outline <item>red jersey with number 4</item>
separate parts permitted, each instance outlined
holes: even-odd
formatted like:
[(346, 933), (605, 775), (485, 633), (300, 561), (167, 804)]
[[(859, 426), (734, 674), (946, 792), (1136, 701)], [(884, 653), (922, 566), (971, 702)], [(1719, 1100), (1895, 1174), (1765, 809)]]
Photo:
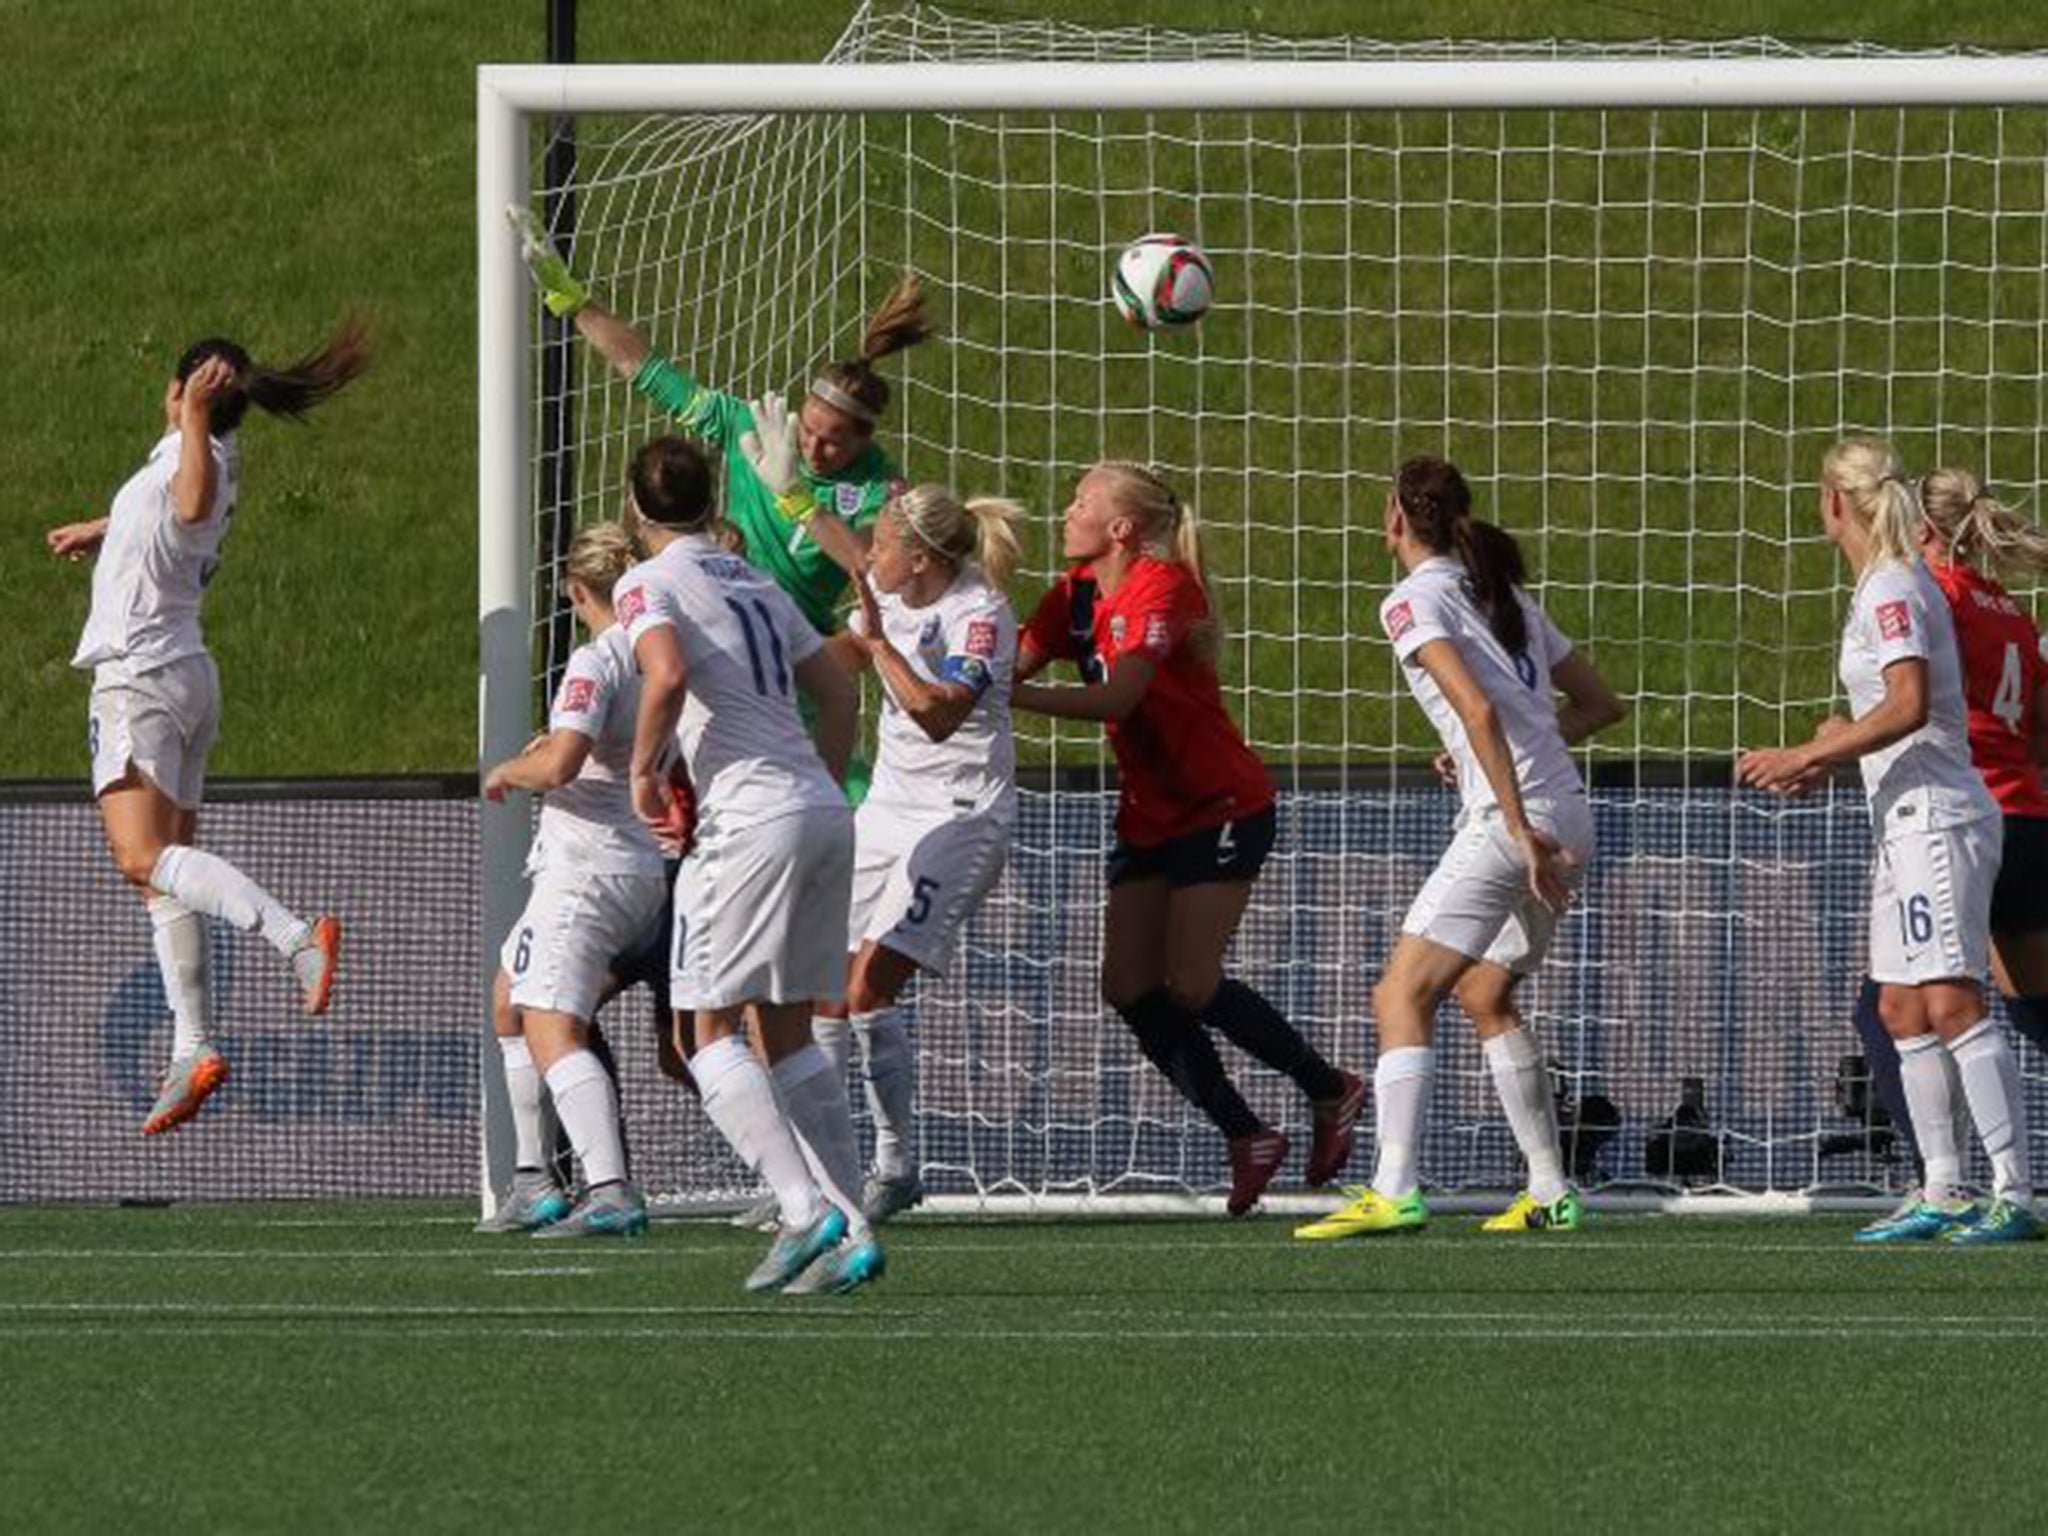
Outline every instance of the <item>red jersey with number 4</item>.
[(1131, 567), (1113, 595), (1103, 596), (1089, 566), (1076, 567), (1045, 593), (1024, 632), (1023, 643), (1042, 657), (1076, 662), (1086, 682), (1102, 682), (1124, 654), (1141, 653), (1153, 660), (1157, 672), (1141, 700), (1125, 719), (1106, 726), (1119, 769), (1120, 797), (1116, 828), (1120, 840), (1142, 849), (1253, 814), (1273, 804), (1274, 791), (1261, 760), (1247, 747), (1223, 704), (1217, 673), (1194, 631), (1211, 617), (1200, 580), (1179, 563), (1145, 557)]
[(2048, 672), (2040, 636), (2027, 612), (1996, 582), (1960, 562), (1942, 565), (1927, 566), (1949, 600), (1960, 650), (1968, 710), (1968, 730), (1973, 763), (2005, 814), (2048, 818), (2048, 795), (2028, 751), (2037, 725), (2036, 697)]

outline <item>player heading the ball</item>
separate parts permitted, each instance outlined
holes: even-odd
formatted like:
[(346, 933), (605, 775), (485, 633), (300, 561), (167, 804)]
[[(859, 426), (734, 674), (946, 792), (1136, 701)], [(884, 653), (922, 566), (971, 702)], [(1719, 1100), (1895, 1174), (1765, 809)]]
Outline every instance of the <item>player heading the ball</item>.
[(1288, 1156), (1289, 1138), (1260, 1121), (1233, 1084), (1205, 1027), (1212, 1026), (1260, 1061), (1291, 1078), (1312, 1102), (1315, 1131), (1305, 1175), (1311, 1185), (1334, 1179), (1348, 1157), (1363, 1101), (1363, 1082), (1327, 1062), (1261, 994), (1222, 971), (1224, 957), (1277, 832), (1273, 788), (1262, 763), (1243, 741), (1223, 704), (1215, 666), (1222, 630), (1209, 602), (1196, 514), (1158, 473), (1133, 462), (1107, 460), (1082, 475), (1065, 516), (1065, 555), (1076, 564), (1045, 594), (1022, 636), (1016, 676), (1028, 680), (1053, 661), (1071, 661), (1084, 679), (1079, 688), (1017, 683), (1013, 707), (1104, 724), (1118, 765), (1117, 841), (1109, 857), (1102, 991), (1153, 1065), (1228, 1138), (1232, 1177), (1226, 1208), (1234, 1216), (1249, 1212)]
[(1374, 1081), (1377, 1159), (1373, 1181), (1342, 1208), (1295, 1230), (1305, 1240), (1366, 1236), (1421, 1227), (1429, 1216), (1419, 1188), (1419, 1150), (1434, 1069), (1433, 1024), (1441, 1002), (1454, 994), (1479, 1035), (1495, 1088), (1528, 1168), (1529, 1184), (1508, 1209), (1485, 1223), (1488, 1231), (1575, 1230), (1580, 1204), (1563, 1168), (1551, 1086), (1540, 1046), (1518, 1013), (1514, 988), (1539, 967), (1595, 849), (1592, 810), (1569, 747), (1624, 717), (1624, 706), (1594, 668), (1525, 591), (1526, 571), (1518, 545), (1507, 531), (1474, 515), (1470, 488), (1455, 464), (1423, 456), (1404, 463), (1384, 509), (1385, 544), (1406, 575), (1381, 606), (1380, 619), (1417, 701), (1439, 734), (1449, 759), (1438, 770), (1456, 783), (1462, 801), (1451, 843), (1411, 906), (1372, 998), (1378, 1050)]
[(90, 613), (71, 665), (94, 674), (88, 722), (92, 783), (108, 844), (121, 874), (145, 897), (160, 974), (175, 1023), (170, 1066), (142, 1132), (159, 1134), (190, 1118), (228, 1074), (215, 1043), (207, 915), (267, 940), (288, 963), (309, 1014), (324, 1013), (332, 997), (340, 939), (339, 920), (329, 915), (307, 923), (231, 864), (194, 846), (207, 761), (221, 718), (220, 680), (199, 623), (204, 592), (218, 569), (241, 487), (240, 427), (251, 404), (274, 416), (300, 421), (362, 374), (370, 359), (367, 324), (351, 317), (322, 348), (282, 367), (259, 363), (238, 342), (207, 337), (186, 348), (162, 393), (163, 434), (101, 518), (52, 529), (46, 539), (52, 553), (74, 561), (96, 555)]
[[(1881, 439), (1850, 438), (1836, 444), (1823, 459), (1819, 500), (1822, 525), (1857, 577), (1838, 664), (1853, 719), (1829, 719), (1807, 744), (1745, 752), (1737, 764), (1738, 781), (1785, 796), (1810, 792), (1838, 765), (1857, 761), (1862, 771), (1876, 843), (1869, 932), (1870, 976), (1880, 984), (1879, 1013), (1899, 1052), (1903, 1092), (1925, 1168), (1922, 1202), (1861, 1230), (1859, 1241), (2003, 1242), (2038, 1238), (2043, 1228), (2033, 1212), (2025, 1102), (2017, 1062), (1988, 1012), (1979, 979), (1986, 967), (1992, 894), (2001, 862), (2002, 824), (1997, 803), (1972, 765), (1961, 657), (1948, 601), (1920, 558), (1922, 512), (1895, 451)], [(1984, 1212), (1962, 1196), (1952, 1088), (1958, 1075), (1975, 1125), (1993, 1164), (1996, 1198)]]

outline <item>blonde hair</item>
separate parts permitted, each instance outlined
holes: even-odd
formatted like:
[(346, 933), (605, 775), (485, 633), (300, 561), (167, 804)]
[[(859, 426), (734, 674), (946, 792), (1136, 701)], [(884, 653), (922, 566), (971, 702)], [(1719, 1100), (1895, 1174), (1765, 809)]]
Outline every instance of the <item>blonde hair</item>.
[(1855, 521), (1870, 534), (1874, 558), (1910, 564), (1919, 558), (1919, 529), (1922, 519), (1921, 505), (1905, 479), (1900, 458), (1888, 442), (1874, 437), (1852, 437), (1838, 442), (1824, 456), (1821, 477), (1823, 484), (1841, 495)]
[(1212, 660), (1223, 639), (1224, 627), (1209, 580), (1198, 515), (1157, 471), (1146, 465), (1130, 460), (1104, 460), (1092, 472), (1110, 475), (1115, 483), (1114, 503), (1138, 523), (1142, 543), (1171, 550), (1171, 557), (1193, 574), (1209, 605), (1210, 615), (1191, 638), (1199, 651)]
[(616, 582), (641, 558), (633, 539), (618, 523), (602, 523), (583, 528), (575, 535), (564, 561), (564, 578), (579, 583), (600, 601), (609, 604)]
[(926, 482), (906, 489), (891, 499), (885, 510), (898, 519), (916, 540), (955, 568), (971, 562), (979, 567), (988, 584), (1000, 590), (1007, 587), (1021, 555), (1016, 525), (1025, 512), (1019, 503), (1003, 498), (979, 497), (960, 502), (945, 486)]
[(1921, 509), (1930, 527), (1942, 540), (1953, 558), (1994, 577), (2003, 572), (2048, 573), (2048, 534), (1990, 495), (1973, 472), (1957, 468), (1939, 468), (1923, 476), (1917, 488)]

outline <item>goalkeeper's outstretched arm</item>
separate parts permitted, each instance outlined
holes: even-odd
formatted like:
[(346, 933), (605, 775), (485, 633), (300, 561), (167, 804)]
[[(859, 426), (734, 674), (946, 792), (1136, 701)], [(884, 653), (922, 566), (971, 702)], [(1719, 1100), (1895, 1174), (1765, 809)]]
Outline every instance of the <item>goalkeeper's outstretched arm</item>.
[(572, 320), (585, 340), (626, 379), (635, 379), (651, 354), (651, 345), (639, 330), (595, 301), (588, 284), (576, 277), (532, 213), (515, 205), (507, 208), (507, 217), (520, 241), (520, 255), (551, 314)]

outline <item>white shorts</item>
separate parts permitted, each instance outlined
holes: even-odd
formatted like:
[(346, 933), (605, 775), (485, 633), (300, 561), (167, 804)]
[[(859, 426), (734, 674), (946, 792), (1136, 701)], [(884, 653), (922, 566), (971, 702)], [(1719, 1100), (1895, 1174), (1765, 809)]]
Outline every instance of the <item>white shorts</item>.
[(2001, 860), (2003, 818), (1995, 816), (1948, 828), (1896, 833), (1878, 843), (1873, 867), (1869, 940), (1869, 976), (1878, 982), (1905, 985), (1957, 978), (1981, 979), (1988, 967), (1991, 902)]
[(662, 907), (665, 891), (660, 874), (599, 873), (573, 867), (544, 866), (534, 874), (528, 903), (501, 949), (501, 964), (511, 979), (511, 1002), (518, 1008), (567, 1014), (587, 1022), (592, 1018), (613, 958), (639, 938)]
[(676, 945), (671, 987), (671, 1004), (678, 1009), (723, 1009), (750, 1002), (779, 1003), (843, 999), (847, 972), (845, 941), (853, 859), (853, 815), (846, 806), (812, 807), (768, 822), (729, 830), (700, 824), (697, 846), (683, 864), (675, 886)]
[[(1472, 959), (1502, 966), (1518, 977), (1538, 970), (1555, 934), (1558, 916), (1529, 890), (1526, 866), (1504, 827), (1497, 807), (1476, 814), (1460, 813), (1452, 841), (1405, 916), (1402, 931), (1449, 948)], [(1574, 859), (1566, 880), (1576, 890), (1594, 853), (1594, 834), (1590, 805), (1582, 799), (1562, 802), (1527, 801), (1524, 808), (1532, 824), (1556, 838)]]
[(869, 940), (884, 945), (935, 975), (943, 975), (957, 936), (999, 877), (1007, 859), (1012, 833), (1009, 820), (987, 815), (919, 817), (869, 799), (858, 812), (848, 943), (851, 952)]
[(217, 668), (211, 656), (201, 652), (138, 676), (124, 676), (110, 666), (97, 669), (89, 704), (89, 744), (95, 797), (120, 781), (133, 765), (182, 809), (197, 810), (202, 802), (207, 759), (220, 724), (220, 688)]

